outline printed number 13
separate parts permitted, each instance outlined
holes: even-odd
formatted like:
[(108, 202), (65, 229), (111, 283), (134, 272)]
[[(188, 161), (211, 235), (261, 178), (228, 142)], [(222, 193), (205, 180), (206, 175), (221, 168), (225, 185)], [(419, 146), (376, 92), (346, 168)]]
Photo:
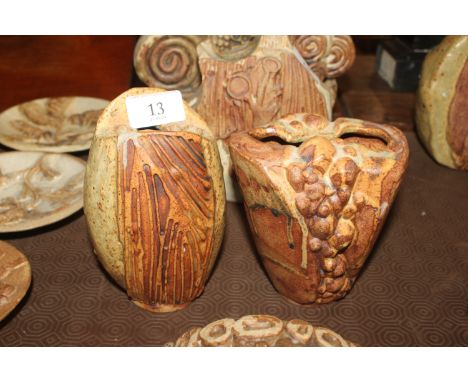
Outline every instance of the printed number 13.
[(155, 104), (157, 113), (155, 113), (155, 111), (153, 107), (153, 104), (149, 104), (148, 107), (150, 108), (151, 112), (151, 116), (161, 115), (165, 113), (163, 106), (161, 102), (159, 102)]

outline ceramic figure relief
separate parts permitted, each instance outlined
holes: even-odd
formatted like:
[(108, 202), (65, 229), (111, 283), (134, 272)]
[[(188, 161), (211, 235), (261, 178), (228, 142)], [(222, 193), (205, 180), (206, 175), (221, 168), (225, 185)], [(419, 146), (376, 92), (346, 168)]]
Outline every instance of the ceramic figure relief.
[[(355, 54), (352, 40), (346, 36), (299, 36), (212, 36), (203, 38), (192, 36), (177, 36), (190, 42), (191, 59), (184, 61), (187, 66), (181, 66), (192, 73), (192, 69), (200, 74), (194, 76), (188, 91), (184, 91), (186, 98), (207, 123), (217, 139), (224, 171), (227, 199), (233, 201), (239, 201), (239, 192), (233, 180), (230, 157), (225, 141), (233, 132), (250, 130), (254, 127), (268, 123), (284, 115), (297, 112), (307, 112), (330, 117), (336, 94), (336, 83), (333, 79), (346, 71), (353, 62)], [(144, 61), (151, 46), (155, 49), (162, 44), (167, 44), (166, 51), (175, 50), (177, 46), (175, 36), (146, 36), (141, 38), (135, 50), (135, 68), (151, 67)], [(153, 85), (156, 77), (143, 74), (139, 77), (148, 84)], [(172, 83), (163, 87), (170, 89), (174, 86), (182, 90), (187, 88)], [(178, 73), (179, 66), (174, 64), (172, 73)], [(149, 72), (149, 69), (137, 69), (138, 73)], [(195, 54), (194, 46), (196, 45), (196, 60), (192, 59)], [(162, 59), (163, 53), (158, 53), (158, 58)], [(322, 44), (317, 49), (317, 40)]]
[(417, 128), (420, 138), (427, 149), (437, 162), (446, 166), (457, 169), (468, 170), (468, 36), (448, 36), (428, 54), (423, 64), (416, 104), (416, 116)]
[(202, 328), (198, 327), (188, 331), (181, 336), (173, 343), (169, 343), (165, 346), (188, 347), (289, 347), (355, 347), (354, 343), (345, 339), (337, 333), (327, 328), (314, 326), (307, 322), (299, 319), (287, 320), (282, 320), (274, 316), (266, 315), (248, 315), (236, 320), (227, 318), (215, 321)]
[(205, 122), (185, 104), (186, 121), (162, 125), (159, 130), (150, 129), (134, 130), (130, 128), (126, 111), (125, 100), (130, 96), (153, 94), (163, 90), (152, 88), (136, 88), (128, 91), (117, 98), (105, 109), (99, 121), (90, 151), (85, 181), (85, 213), (96, 254), (106, 270), (127, 292), (130, 298), (138, 305), (150, 311), (161, 312), (173, 311), (184, 307), (201, 294), (214, 263), (221, 244), (224, 227), (225, 194), (220, 161), (215, 141)]
[(332, 123), (322, 116), (307, 114), (292, 114), (263, 127), (231, 135), (229, 145), (234, 166), (243, 194), (245, 209), (256, 246), (266, 270), (275, 288), (286, 297), (301, 304), (330, 302), (346, 295), (352, 286), (376, 239), (399, 187), (408, 159), (408, 146), (405, 136), (397, 128), (351, 119), (341, 118)]

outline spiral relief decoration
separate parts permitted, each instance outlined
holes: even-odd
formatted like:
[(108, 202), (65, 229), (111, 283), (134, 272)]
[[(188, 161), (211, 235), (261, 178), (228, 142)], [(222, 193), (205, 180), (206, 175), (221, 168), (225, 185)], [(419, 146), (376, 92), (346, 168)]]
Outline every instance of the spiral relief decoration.
[(312, 71), (318, 75), (321, 80), (325, 78), (327, 73), (326, 68), (322, 61), (326, 54), (328, 49), (328, 36), (319, 36), (304, 35), (300, 36), (292, 36), (291, 40), (296, 48), (307, 63)]
[(318, 75), (321, 80), (328, 78), (335, 78), (343, 74), (350, 68), (354, 61), (355, 57), (355, 48), (351, 37), (343, 35), (337, 36), (318, 36), (302, 35), (300, 36), (291, 36), (290, 40), (311, 69)]
[(160, 87), (169, 90), (180, 90), (187, 101), (190, 101), (194, 96), (201, 83), (201, 76), (198, 64), (197, 45), (205, 38), (201, 36), (182, 36), (164, 35), (162, 36), (142, 36), (136, 46), (134, 54), (134, 64), (138, 77), (149, 86), (156, 87)]
[(352, 40), (350, 36), (341, 35), (343, 36), (331, 36), (332, 44), (329, 53), (325, 59), (327, 64), (327, 77), (331, 78), (335, 78), (341, 75), (347, 71), (352, 65), (354, 61), (355, 57), (355, 48)]

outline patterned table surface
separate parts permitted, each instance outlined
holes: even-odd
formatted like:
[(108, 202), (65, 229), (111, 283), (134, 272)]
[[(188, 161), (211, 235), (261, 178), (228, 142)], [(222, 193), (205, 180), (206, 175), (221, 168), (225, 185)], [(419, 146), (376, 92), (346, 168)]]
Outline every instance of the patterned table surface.
[(340, 301), (324, 305), (300, 306), (283, 299), (273, 288), (259, 263), (241, 205), (228, 203), (227, 224), (223, 247), (204, 294), (184, 310), (174, 313), (154, 314), (143, 311), (128, 300), (125, 293), (104, 273), (92, 251), (82, 211), (63, 221), (48, 227), (24, 233), (0, 235), (0, 240), (7, 240), (23, 252), (30, 260), (33, 272), (33, 284), (25, 299), (0, 325), (0, 346), (113, 346), (156, 346), (172, 340), (193, 326), (201, 326), (220, 318), (262, 313), (275, 315), (284, 319), (301, 318), (318, 325), (328, 326), (350, 340), (366, 346), (468, 346), (468, 173), (449, 169), (438, 165), (427, 155), (413, 133), (408, 133), (411, 152), (409, 168), (381, 235), (350, 294)]

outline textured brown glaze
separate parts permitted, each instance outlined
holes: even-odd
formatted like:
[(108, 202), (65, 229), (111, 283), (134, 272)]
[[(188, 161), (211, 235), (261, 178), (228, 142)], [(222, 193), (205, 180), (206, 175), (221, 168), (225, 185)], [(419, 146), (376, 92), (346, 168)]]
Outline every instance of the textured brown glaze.
[(458, 169), (468, 170), (468, 36), (448, 36), (435, 48), (428, 54), (424, 62), (418, 92), (416, 106), (416, 119), (418, 132), (423, 143), (436, 161), (446, 166)]
[(119, 205), (124, 216), (122, 228), (124, 236), (126, 283), (129, 296), (151, 308), (160, 304), (182, 306), (200, 295), (212, 265), (213, 238), (215, 199), (211, 185), (211, 180), (203, 154), (200, 136), (190, 133), (179, 133), (161, 132), (157, 134), (147, 134), (122, 140), (119, 146), (119, 184), (121, 188)]
[[(406, 139), (398, 129), (388, 126), (341, 118), (332, 123), (320, 116), (308, 114), (292, 114), (264, 127), (254, 129), (248, 133), (236, 133), (229, 138), (229, 145), (235, 169), (243, 194), (245, 208), (254, 239), (266, 270), (276, 289), (282, 294), (298, 303), (329, 302), (343, 297), (350, 289), (375, 242), (398, 188), (407, 164), (408, 150)], [(271, 139), (286, 141), (281, 144)]]
[(459, 77), (458, 77), (455, 90), (450, 107), (448, 119), (447, 140), (454, 153), (454, 155), (457, 159), (457, 165), (462, 169), (468, 170), (468, 60), (466, 60)]
[[(205, 37), (195, 36), (143, 36), (135, 47), (134, 64), (139, 77), (150, 86), (161, 86), (167, 89), (179, 89), (184, 93), (184, 97), (197, 111), (207, 123), (217, 139), (224, 173), (227, 201), (241, 201), (240, 191), (232, 178), (231, 161), (225, 140), (232, 132), (249, 130), (256, 126), (263, 125), (289, 113), (306, 112), (331, 117), (332, 108), (335, 101), (337, 89), (335, 78), (342, 74), (352, 65), (355, 53), (352, 39), (347, 36), (260, 36), (245, 35), (234, 36), (225, 35)], [(181, 72), (190, 68), (190, 74), (183, 78), (183, 83), (160, 81), (158, 74), (163, 66), (167, 69), (164, 74), (168, 78), (178, 78)]]
[(209, 324), (202, 328), (194, 328), (186, 332), (173, 343), (166, 344), (166, 346), (189, 347), (293, 347), (301, 346), (308, 347), (344, 347), (357, 346), (353, 343), (348, 341), (332, 330), (322, 327), (315, 327), (306, 321), (297, 319), (289, 320), (282, 320), (274, 316), (266, 315), (248, 315), (236, 320), (229, 318), (218, 320)]
[(290, 36), (291, 41), (312, 70), (323, 80), (327, 78), (335, 78), (345, 73), (352, 65), (355, 59), (356, 54), (354, 45), (351, 37), (344, 35), (329, 36), (321, 35), (303, 35), (299, 36)]
[(216, 138), (225, 138), (235, 131), (244, 131), (249, 130), (256, 126), (268, 123), (281, 116), (294, 112), (308, 112), (326, 116), (330, 116), (332, 106), (328, 91), (310, 69), (299, 60), (287, 36), (262, 36), (255, 50), (248, 56), (235, 60), (227, 60), (217, 57), (209, 40), (199, 45), (199, 63), (202, 76), (202, 95), (197, 110), (212, 128)]
[(224, 226), (225, 199), (221, 168), (215, 142), (207, 126), (189, 107), (185, 105), (186, 121), (161, 126), (161, 130), (131, 130), (128, 124), (125, 108), (125, 99), (129, 96), (151, 94), (162, 90), (150, 89), (133, 89), (125, 93), (112, 102), (100, 118), (90, 154), (86, 175), (85, 196), (85, 211), (96, 253), (106, 269), (126, 291), (134, 302), (147, 310), (163, 312), (181, 309), (202, 293), (220, 247)]
[(139, 40), (135, 48), (134, 59), (134, 66), (139, 78), (149, 86), (163, 88), (167, 90), (180, 90), (183, 94), (185, 99), (189, 101), (197, 97), (198, 92), (201, 82), (201, 77), (198, 65), (197, 44), (205, 39), (201, 36), (163, 35), (157, 35), (155, 36), (142, 36)]

